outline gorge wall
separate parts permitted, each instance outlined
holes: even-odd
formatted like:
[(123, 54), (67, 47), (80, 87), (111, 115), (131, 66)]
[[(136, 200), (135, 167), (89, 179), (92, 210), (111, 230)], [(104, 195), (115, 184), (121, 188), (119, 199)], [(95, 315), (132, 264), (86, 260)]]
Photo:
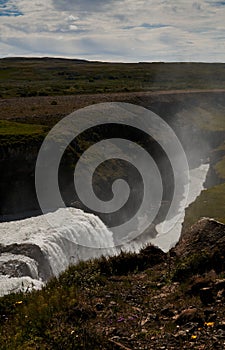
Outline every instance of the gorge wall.
[[(215, 170), (215, 164), (225, 156), (225, 150), (218, 151), (218, 147), (222, 145), (224, 141), (225, 121), (225, 92), (197, 92), (193, 93), (189, 92), (182, 93), (165, 92), (167, 93), (142, 93), (121, 95), (120, 97), (112, 98), (124, 102), (132, 103), (140, 105), (153, 111), (165, 120), (173, 129), (179, 138), (186, 153), (190, 168), (194, 168), (205, 162), (210, 162), (210, 168), (205, 185), (209, 187), (219, 184), (223, 181)], [(0, 148), (0, 220), (2, 221), (26, 217), (40, 213), (35, 191), (34, 174), (37, 155), (43, 138), (37, 140), (27, 139), (22, 142), (12, 143), (4, 143)], [(63, 196), (68, 205), (73, 205), (76, 207), (84, 209), (75, 196), (70, 195), (73, 190), (73, 179), (71, 176), (71, 165), (78, 159), (79, 155), (86, 147), (101, 139), (114, 136), (125, 137), (130, 137), (134, 140), (143, 135), (136, 135), (131, 130), (121, 129), (118, 136), (118, 129), (111, 127), (103, 129), (97, 129), (95, 133), (91, 132), (84, 134), (81, 138), (78, 144), (74, 145), (75, 155), (68, 152), (60, 167), (60, 179)], [(142, 137), (144, 147), (150, 148), (161, 165), (162, 173), (167, 174), (167, 163), (164, 164), (164, 159), (160, 159), (161, 155), (157, 153), (157, 145), (151, 140), (145, 140)], [(41, 115), (37, 118), (40, 123), (46, 125), (47, 121), (46, 117)], [(104, 169), (102, 177), (106, 184), (108, 180), (107, 174), (108, 169)], [(169, 193), (170, 183), (168, 182), (166, 191), (168, 199), (171, 194)], [(101, 192), (101, 186), (98, 191)]]

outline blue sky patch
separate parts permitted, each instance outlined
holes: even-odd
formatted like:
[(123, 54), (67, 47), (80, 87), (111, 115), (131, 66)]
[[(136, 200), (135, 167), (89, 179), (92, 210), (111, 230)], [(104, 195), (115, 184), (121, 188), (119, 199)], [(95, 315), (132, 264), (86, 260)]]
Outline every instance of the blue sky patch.
[(10, 1), (6, 0), (0, 0), (0, 16), (8, 16), (6, 17), (13, 16), (18, 16), (22, 15), (22, 12), (19, 11), (16, 6), (11, 4), (9, 6), (8, 2)]
[(213, 2), (209, 1), (207, 2), (212, 6), (216, 7), (220, 7), (225, 6), (225, 1), (223, 0), (219, 1), (216, 1), (212, 3)]
[(138, 28), (153, 29), (157, 29), (167, 27), (169, 26), (165, 24), (154, 24), (144, 23), (136, 26), (127, 26), (122, 28), (125, 29), (131, 29)]

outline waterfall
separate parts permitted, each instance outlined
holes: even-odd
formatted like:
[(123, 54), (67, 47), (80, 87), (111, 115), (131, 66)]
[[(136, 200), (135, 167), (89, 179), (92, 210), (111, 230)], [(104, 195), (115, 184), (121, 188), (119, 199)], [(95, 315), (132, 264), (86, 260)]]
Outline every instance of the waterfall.
[(71, 264), (74, 264), (80, 260), (87, 260), (87, 259), (115, 253), (113, 235), (99, 218), (92, 214), (85, 213), (81, 210), (73, 208), (65, 208), (41, 216), (29, 218), (24, 220), (0, 223), (0, 296), (12, 292), (21, 290), (24, 291), (33, 288), (41, 288), (44, 282), (52, 276), (57, 276)]
[(182, 229), (182, 224), (184, 220), (185, 216), (185, 210), (190, 204), (194, 202), (196, 198), (200, 195), (201, 191), (204, 190), (204, 184), (209, 168), (209, 164), (202, 164), (197, 168), (190, 170), (189, 191), (187, 201), (186, 203), (181, 201), (180, 204), (180, 211), (181, 215), (177, 217), (172, 217), (171, 221), (176, 223), (173, 229), (165, 234), (162, 234), (161, 231), (163, 224), (166, 228), (169, 222), (165, 221), (156, 226), (156, 231), (157, 229), (158, 234), (155, 239), (153, 239), (151, 243), (161, 248), (165, 252), (169, 251), (179, 240)]
[[(148, 237), (132, 242), (116, 249), (114, 246), (113, 234), (97, 216), (83, 212), (82, 210), (73, 208), (64, 208), (52, 213), (17, 221), (0, 223), (0, 296), (13, 292), (30, 290), (34, 288), (38, 289), (42, 287), (47, 280), (53, 276), (57, 276), (71, 264), (75, 264), (81, 260), (85, 260), (103, 255), (116, 254), (122, 249), (128, 251), (138, 251), (144, 244), (151, 243), (166, 251), (179, 240), (180, 235), (185, 212), (182, 215), (173, 230), (165, 235), (160, 233), (161, 225), (167, 225), (166, 221), (156, 226), (158, 234), (154, 240)], [(180, 207), (182, 210), (195, 200), (204, 188), (203, 185), (209, 168), (209, 164), (202, 164), (201, 166), (190, 171), (190, 183), (188, 200), (186, 204)], [(176, 222), (176, 217), (172, 218)]]

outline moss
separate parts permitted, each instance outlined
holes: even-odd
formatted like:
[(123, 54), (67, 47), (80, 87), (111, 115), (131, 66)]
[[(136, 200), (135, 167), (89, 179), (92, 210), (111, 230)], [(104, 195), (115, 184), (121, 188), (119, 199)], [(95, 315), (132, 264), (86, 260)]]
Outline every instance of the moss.
[(35, 135), (43, 133), (46, 129), (42, 126), (41, 125), (29, 124), (20, 123), (3, 120), (0, 120), (0, 136), (14, 136), (21, 135), (25, 136), (30, 135)]
[(215, 168), (216, 173), (219, 177), (220, 178), (225, 180), (225, 156), (215, 165), (214, 169)]
[(4, 146), (9, 147), (12, 145), (15, 145), (20, 146), (26, 144), (31, 144), (38, 143), (42, 141), (47, 132), (48, 128), (44, 126), (35, 124), (31, 124), (19, 123), (10, 121), (0, 120), (0, 146)]
[(203, 191), (200, 195), (186, 210), (185, 215), (185, 219), (183, 225), (183, 229), (185, 229), (193, 224), (203, 217), (208, 217), (213, 218), (225, 224), (225, 183), (218, 185), (211, 188)]

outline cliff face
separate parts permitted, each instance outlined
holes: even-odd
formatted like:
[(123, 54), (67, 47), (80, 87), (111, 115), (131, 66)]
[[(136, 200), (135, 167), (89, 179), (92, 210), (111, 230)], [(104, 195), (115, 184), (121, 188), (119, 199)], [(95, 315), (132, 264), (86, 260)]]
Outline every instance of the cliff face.
[(0, 213), (1, 216), (7, 215), (11, 215), (28, 211), (34, 211), (37, 207), (37, 202), (35, 192), (34, 175), (36, 160), (38, 152), (41, 142), (38, 143), (31, 140), (29, 143), (7, 145), (1, 146), (0, 169), (0, 198), (1, 196)]
[(196, 275), (199, 276), (203, 276), (208, 273), (212, 276), (219, 275), (225, 271), (225, 225), (215, 220), (207, 218), (203, 218), (190, 227), (183, 230), (179, 241), (175, 247), (171, 250), (171, 254), (176, 256), (176, 268), (173, 275), (173, 281), (185, 281), (192, 276)]
[[(206, 183), (209, 187), (224, 181), (215, 170), (215, 164), (220, 161), (224, 154), (223, 148), (219, 153), (214, 151), (223, 143), (225, 129), (223, 117), (225, 113), (225, 93), (220, 92), (190, 93), (168, 93), (145, 93), (112, 95), (111, 100), (133, 103), (148, 108), (156, 113), (160, 116), (173, 128), (180, 140), (186, 152), (190, 167), (197, 167), (203, 162), (210, 160), (211, 166)], [(34, 183), (34, 174), (36, 159), (42, 140), (37, 138), (25, 139), (20, 143), (3, 142), (0, 148), (0, 193), (1, 197), (0, 210), (0, 215), (17, 215), (21, 216), (25, 212), (29, 212), (38, 211), (39, 207), (37, 202)], [(73, 186), (73, 179), (71, 175), (71, 159), (67, 158), (61, 169), (61, 182), (66, 186), (64, 190), (68, 203), (75, 202), (77, 198), (71, 198), (69, 194)], [(97, 130), (97, 134), (91, 133), (84, 135), (84, 143), (81, 139), (80, 148), (77, 152), (84, 151), (86, 143), (91, 144), (105, 137), (113, 137), (118, 136), (112, 127), (107, 130)], [(36, 118), (40, 124), (48, 125), (48, 116), (39, 116)], [(69, 112), (75, 101), (66, 97), (66, 104)], [(150, 142), (153, 153), (157, 154), (157, 145)], [(52, 125), (53, 117), (49, 118), (49, 125)], [(125, 131), (121, 131), (121, 136), (127, 136)], [(163, 172), (166, 174), (166, 167), (162, 165)], [(72, 160), (72, 164), (77, 159), (78, 154)], [(102, 102), (99, 96), (97, 102)], [(57, 121), (59, 118), (57, 107)], [(109, 181), (106, 175), (105, 182)], [(105, 101), (105, 94), (102, 100)], [(168, 193), (170, 185), (168, 183)], [(107, 95), (107, 99), (111, 98)], [(28, 117), (26, 121), (30, 121)]]

